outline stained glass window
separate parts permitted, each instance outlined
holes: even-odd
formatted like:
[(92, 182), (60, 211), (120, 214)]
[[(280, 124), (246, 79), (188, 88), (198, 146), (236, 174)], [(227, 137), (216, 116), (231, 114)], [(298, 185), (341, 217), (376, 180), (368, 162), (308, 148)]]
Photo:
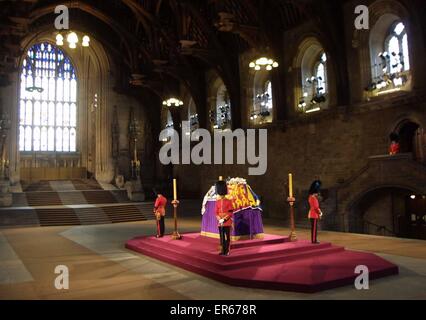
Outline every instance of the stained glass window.
[(65, 55), (63, 51), (53, 45), (45, 42), (36, 44), (29, 49), (21, 67), (20, 110), (19, 147), (20, 151), (43, 151), (76, 152), (77, 124), (77, 80), (75, 70), (70, 59)]

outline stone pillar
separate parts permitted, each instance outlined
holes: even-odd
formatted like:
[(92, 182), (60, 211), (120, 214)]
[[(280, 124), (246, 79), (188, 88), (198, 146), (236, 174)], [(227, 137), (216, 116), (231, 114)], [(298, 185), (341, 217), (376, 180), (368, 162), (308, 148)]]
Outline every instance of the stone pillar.
[(111, 151), (111, 120), (112, 116), (111, 95), (113, 88), (109, 77), (111, 76), (108, 71), (108, 76), (102, 81), (100, 93), (100, 104), (97, 109), (96, 114), (96, 179), (101, 182), (110, 183), (114, 180), (114, 174), (113, 161)]
[(7, 134), (7, 137), (4, 143), (4, 154), (0, 156), (4, 156), (4, 160), (8, 160), (8, 173), (7, 178), (12, 185), (20, 182), (20, 164), (19, 143), (18, 139), (19, 135), (19, 121), (18, 90), (19, 90), (18, 81), (19, 76), (17, 72), (12, 72), (9, 76), (10, 83), (6, 86), (0, 88), (0, 102), (2, 106), (2, 112), (8, 115), (10, 122), (10, 129)]

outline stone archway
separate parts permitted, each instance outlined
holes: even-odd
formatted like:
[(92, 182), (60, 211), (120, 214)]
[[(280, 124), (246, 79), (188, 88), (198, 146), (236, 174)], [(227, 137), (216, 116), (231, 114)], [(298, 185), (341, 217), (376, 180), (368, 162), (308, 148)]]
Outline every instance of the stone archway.
[(405, 223), (408, 211), (406, 199), (416, 191), (405, 187), (397, 186), (382, 186), (362, 193), (350, 206), (348, 224), (349, 232), (388, 236), (406, 236), (405, 231), (406, 230)]
[(399, 134), (400, 138), (401, 152), (404, 153), (412, 153), (415, 160), (422, 163), (426, 163), (426, 133), (424, 129), (421, 124), (417, 121), (410, 119), (404, 119), (398, 123), (394, 131)]
[(339, 229), (351, 232), (351, 226), (356, 218), (354, 209), (361, 199), (369, 193), (379, 189), (394, 188), (413, 191), (416, 194), (426, 194), (426, 167), (413, 160), (412, 154), (402, 154), (394, 156), (378, 156), (370, 157), (367, 165), (358, 172), (337, 190), (337, 200), (338, 206), (337, 211), (341, 218), (342, 224)]
[[(19, 118), (17, 105), (18, 97), (19, 81), (14, 82), (14, 92), (11, 96), (12, 100), (12, 129), (13, 135), (8, 152), (10, 159), (10, 178), (12, 183), (16, 183), (23, 179), (28, 179), (23, 170), (27, 169), (31, 171), (30, 178), (34, 176), (32, 172), (39, 170), (34, 180), (45, 180), (66, 179), (78, 177), (93, 176), (99, 181), (108, 182), (112, 180), (114, 172), (110, 150), (111, 139), (109, 122), (112, 117), (111, 89), (113, 84), (110, 79), (110, 73), (113, 67), (102, 45), (93, 38), (90, 47), (86, 49), (85, 54), (78, 50), (74, 51), (63, 48), (64, 53), (72, 60), (78, 77), (77, 94), (77, 104), (78, 108), (77, 115), (77, 151), (72, 154), (61, 154), (53, 151), (44, 157), (49, 161), (42, 165), (38, 156), (34, 162), (34, 156), (30, 156), (26, 163), (18, 148), (18, 122)], [(43, 42), (56, 43), (50, 31), (42, 28), (40, 32), (23, 39), (21, 45), (24, 52), (34, 44)], [(19, 65), (21, 65), (25, 55), (22, 55)], [(15, 79), (19, 79), (20, 75), (16, 72)], [(51, 174), (45, 175), (47, 169)]]

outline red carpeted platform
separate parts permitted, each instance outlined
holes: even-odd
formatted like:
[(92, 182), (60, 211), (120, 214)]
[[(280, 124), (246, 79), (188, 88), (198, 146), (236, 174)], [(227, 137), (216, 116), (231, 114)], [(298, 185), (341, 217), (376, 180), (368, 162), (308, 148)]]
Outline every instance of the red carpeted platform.
[(218, 255), (218, 240), (202, 236), (198, 233), (184, 234), (182, 240), (172, 240), (169, 235), (159, 239), (152, 237), (140, 237), (127, 241), (126, 248), (230, 285), (255, 288), (303, 292), (310, 293), (347, 285), (354, 285), (354, 281), (357, 275), (353, 272), (357, 265), (364, 265), (368, 267), (371, 279), (399, 274), (397, 266), (373, 254), (346, 250), (342, 247), (335, 246), (330, 243), (323, 243), (314, 245), (306, 241), (290, 242), (287, 237), (267, 235), (261, 240), (239, 241), (232, 244), (231, 255), (226, 257)]

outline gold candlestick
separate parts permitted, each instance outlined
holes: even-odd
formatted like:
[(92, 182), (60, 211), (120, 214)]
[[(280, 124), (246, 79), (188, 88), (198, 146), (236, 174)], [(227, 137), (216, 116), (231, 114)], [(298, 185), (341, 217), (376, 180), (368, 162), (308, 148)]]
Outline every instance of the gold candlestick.
[(291, 241), (297, 241), (297, 237), (295, 229), (294, 209), (294, 205), (296, 200), (293, 196), (293, 176), (291, 173), (288, 175), (289, 179), (289, 196), (287, 200), (289, 204), (290, 208), (290, 224), (291, 230), (290, 237), (289, 235)]
[(179, 233), (177, 227), (177, 207), (178, 209), (179, 202), (177, 199), (177, 184), (176, 179), (173, 179), (173, 196), (174, 200), (172, 201), (174, 216), (174, 230), (172, 235), (172, 239), (174, 240), (178, 240), (182, 239), (182, 237)]

